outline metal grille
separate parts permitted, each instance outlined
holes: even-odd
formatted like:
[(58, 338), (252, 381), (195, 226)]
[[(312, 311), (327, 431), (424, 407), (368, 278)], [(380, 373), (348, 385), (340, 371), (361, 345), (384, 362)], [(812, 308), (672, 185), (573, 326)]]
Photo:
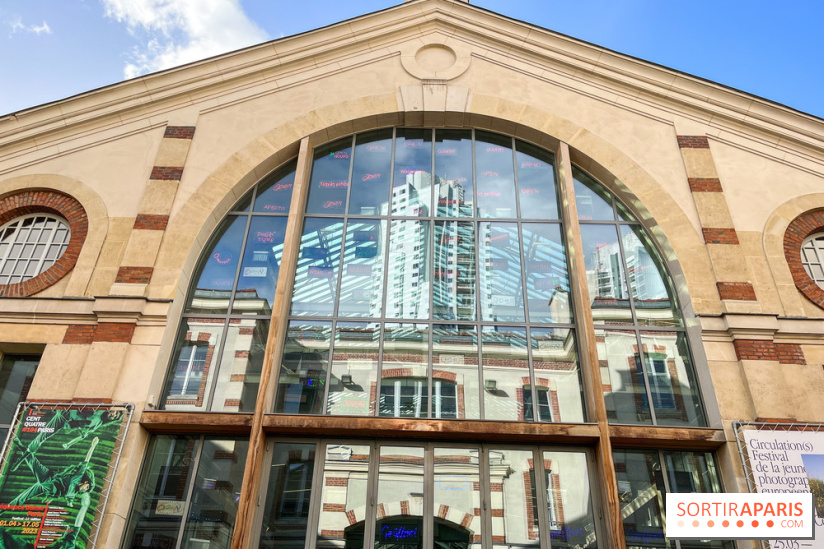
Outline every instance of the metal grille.
[(820, 288), (824, 289), (824, 234), (818, 233), (807, 238), (802, 245), (801, 254), (802, 263), (807, 273)]
[[(134, 409), (134, 404), (117, 404), (95, 403), (82, 404), (21, 402), (17, 407), (15, 415), (5, 441), (0, 466), (3, 476), (0, 476), (0, 487), (6, 482), (8, 462), (13, 454), (12, 450), (19, 448), (18, 441), (14, 436), (23, 417), (28, 415), (29, 411), (39, 411), (43, 412), (58, 411), (68, 412), (73, 411), (91, 413), (102, 410), (106, 412), (108, 418), (119, 417), (119, 426), (106, 473), (100, 485), (100, 497), (94, 509), (94, 515), (86, 544), (86, 548), (95, 548), (115, 475), (117, 470), (124, 442), (126, 438)], [(46, 521), (45, 515), (42, 520)]]
[(68, 245), (71, 235), (69, 227), (65, 220), (52, 215), (36, 214), (17, 218), (0, 227), (0, 284), (4, 285), (20, 283), (35, 277), (49, 268), (62, 256)]

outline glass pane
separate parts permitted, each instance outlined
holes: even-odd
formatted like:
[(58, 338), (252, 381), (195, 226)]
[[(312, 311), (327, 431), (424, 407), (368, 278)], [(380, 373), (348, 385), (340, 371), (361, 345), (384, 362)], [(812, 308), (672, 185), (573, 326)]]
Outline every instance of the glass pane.
[(534, 421), (532, 390), (525, 328), (487, 326), (482, 328), (483, 383), (485, 419), (512, 421)]
[(398, 129), (395, 144), (394, 184), (392, 192), (392, 215), (405, 216), (429, 216), (431, 211), (432, 189), (431, 185), (432, 153), (432, 130), (408, 129)]
[(260, 184), (258, 188), (253, 211), (258, 212), (278, 213), (287, 214), (289, 211), (294, 183), (296, 165), (296, 161), (293, 161), (288, 164), (276, 172), (266, 181)]
[(574, 187), (576, 198), (579, 220), (614, 220), (615, 218), (612, 206), (612, 199), (611, 194), (595, 181), (586, 174), (573, 166)]
[(229, 323), (215, 390), (215, 396), (210, 410), (226, 412), (254, 412), (269, 326), (269, 320), (260, 320), (231, 318)]
[(380, 325), (354, 322), (338, 322), (335, 330), (334, 351), (332, 357), (332, 367), (327, 406), (327, 415), (344, 415), (371, 416), (375, 414), (377, 373), (379, 361)]
[(471, 222), (437, 221), (435, 222), (433, 317), (438, 320), (475, 320), (476, 295), (475, 282), (475, 224)]
[(296, 270), (291, 313), (296, 316), (332, 316), (337, 294), (338, 271), (341, 258), (341, 248), (343, 232), (343, 223), (342, 219), (307, 218), (301, 239), (300, 254)]
[(430, 286), (429, 284), (430, 260), (429, 248), (431, 225), (429, 221), (393, 220), (391, 224), (387, 285), (386, 310), (385, 317), (390, 318), (419, 319), (429, 319)]
[(499, 223), (481, 222), (479, 226), (479, 249), (481, 312), (483, 321), (497, 321), (524, 322), (523, 295), (521, 273), (520, 242), (517, 225), (513, 223)]
[(176, 547), (181, 524), (186, 510), (186, 499), (188, 494), (193, 462), (199, 446), (199, 439), (194, 437), (159, 435), (151, 439), (145, 464), (137, 488), (125, 538), (127, 548)]
[(269, 474), (259, 547), (274, 547), (294, 549), (303, 549), (307, 531), (316, 448), (316, 444), (300, 444), (275, 442)]
[(642, 325), (661, 326), (681, 326), (682, 324), (678, 311), (677, 303), (673, 297), (672, 286), (662, 259), (642, 227), (635, 225), (621, 225), (622, 240), (636, 312), (637, 322)]
[(435, 181), (436, 197), (438, 206), (437, 215), (443, 217), (470, 217), (474, 215), (474, 196), (472, 166), (472, 143), (470, 130), (436, 130), (435, 157)]
[(241, 249), (248, 217), (228, 216), (216, 232), (211, 244), (207, 248), (201, 258), (201, 263), (196, 270), (192, 280), (196, 281), (190, 294), (186, 312), (213, 313), (227, 313), (229, 302), (241, 254)]
[(584, 453), (572, 452), (543, 452), (543, 462), (547, 495), (547, 505), (551, 543), (553, 548), (581, 548), (594, 549), (597, 545), (586, 456)]
[(477, 198), (478, 216), (488, 218), (516, 218), (517, 214), (512, 146), (511, 138), (476, 130), (475, 158), (476, 164)]
[(320, 514), (317, 530), (316, 547), (320, 549), (359, 549), (363, 547), (364, 537), (364, 524), (367, 502), (367, 486), (371, 448), (366, 445), (330, 445), (326, 446)]
[(182, 320), (169, 376), (163, 393), (165, 397), (162, 408), (166, 410), (179, 411), (206, 411), (210, 395), (213, 378), (218, 366), (218, 354), (225, 327), (225, 319), (192, 317)]
[(287, 217), (252, 217), (251, 224), (244, 252), (242, 264), (232, 309), (234, 313), (238, 313), (270, 316), (283, 250), (284, 239), (287, 221)]
[(635, 331), (608, 331), (596, 329), (596, 344), (608, 417), (611, 423), (635, 424), (640, 423), (648, 424), (652, 422)]
[(387, 221), (365, 221), (350, 219), (347, 227), (338, 315), (344, 317), (367, 317), (378, 318), (382, 316), (382, 309), (385, 245)]
[(636, 217), (631, 213), (629, 209), (616, 198), (614, 200), (618, 216), (619, 221), (637, 222)]
[(537, 147), (520, 141), (516, 141), (516, 164), (518, 172), (518, 184), (520, 192), (521, 217), (537, 219), (561, 219), (558, 207), (553, 154)]
[(654, 451), (626, 451), (614, 450), (613, 455), (618, 487), (619, 503), (622, 510), (625, 539), (628, 549), (658, 547), (675, 547), (664, 537), (664, 502), (665, 486), (658, 453)]
[(331, 323), (303, 321), (291, 321), (288, 328), (278, 380), (277, 397), (275, 412), (294, 414), (322, 414), (323, 409), (331, 335)]
[[(669, 486), (671, 492), (716, 493), (722, 492), (719, 480), (719, 474), (713, 456), (709, 453), (687, 452), (675, 452), (663, 451)], [(733, 542), (728, 540), (680, 540), (681, 549), (733, 549)]]
[(691, 426), (706, 426), (706, 421), (703, 412), (694, 369), (691, 362), (685, 334), (681, 332), (641, 332), (641, 341), (657, 424), (662, 425)]
[(599, 324), (628, 324), (633, 323), (626, 286), (626, 280), (615, 225), (581, 225), (580, 229), (583, 246), (583, 252), (594, 323)]
[(585, 421), (583, 405), (583, 387), (577, 353), (577, 348), (573, 330), (562, 328), (530, 328), (531, 346), (537, 403), (538, 421), (548, 421), (574, 423)]
[(343, 214), (345, 211), (347, 192), (349, 185), (349, 177), (351, 154), (351, 138), (346, 138), (319, 148), (315, 151), (308, 197), (306, 213), (327, 214)]
[(375, 534), (375, 549), (420, 549), (423, 545), (424, 448), (382, 446), (380, 450), (380, 462), (378, 482), (377, 512)]
[(392, 130), (388, 129), (359, 134), (356, 139), (352, 180), (352, 190), (349, 201), (349, 213), (353, 215), (388, 215), (391, 172)]
[(537, 511), (538, 507), (533, 456), (533, 451), (502, 449), (489, 449), (490, 501), (492, 519), (492, 547), (540, 547)]
[[(40, 360), (40, 356), (24, 356), (7, 354), (3, 356), (0, 365), (0, 388), (2, 388), (2, 395), (0, 395), (0, 425), (10, 425), (14, 417), (18, 402), (26, 399), (30, 387), (38, 364)], [(0, 437), (0, 443), (5, 441), (5, 437)]]
[(561, 235), (561, 226), (557, 224), (526, 223), (522, 225), (529, 315), (531, 322), (552, 323), (572, 323), (572, 307), (565, 249)]
[(476, 326), (434, 325), (433, 330), (433, 374), (433, 393), (432, 416), (436, 418), (465, 419), (480, 419), (479, 394), (478, 346)]
[(204, 443), (191, 498), (181, 549), (222, 548), (230, 548), (241, 489), (249, 441), (217, 440), (206, 439)]
[(385, 328), (383, 358), (381, 376), (381, 390), (379, 404), (381, 416), (400, 417), (423, 417), (427, 416), (428, 400), (428, 374), (429, 326), (412, 324), (387, 324)]
[(480, 491), (474, 488), (480, 484), (479, 453), (478, 449), (450, 448), (434, 448), (434, 522), (434, 546), (439, 549), (477, 549), (481, 548), (482, 532), (482, 518), (474, 511), (480, 508)]

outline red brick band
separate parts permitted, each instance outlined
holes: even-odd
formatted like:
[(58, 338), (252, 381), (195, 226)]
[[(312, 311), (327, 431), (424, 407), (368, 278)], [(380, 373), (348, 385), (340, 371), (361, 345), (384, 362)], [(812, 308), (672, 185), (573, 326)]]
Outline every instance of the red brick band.
[(778, 343), (768, 340), (752, 340), (738, 339), (733, 341), (737, 356), (739, 360), (766, 360), (777, 361), (782, 364), (793, 364), (806, 365), (806, 360), (800, 345), (796, 344), (782, 343)]
[(739, 282), (717, 282), (717, 287), (722, 300), (756, 301), (757, 300), (753, 286), (749, 283)]
[(735, 229), (727, 228), (702, 228), (704, 239), (707, 244), (715, 244), (738, 245), (739, 241)]
[(69, 325), (62, 341), (63, 344), (91, 344), (93, 341), (97, 325)]
[(679, 148), (699, 148), (708, 149), (709, 147), (708, 140), (706, 136), (681, 136), (677, 136), (678, 144)]
[(824, 309), (824, 292), (809, 276), (803, 266), (801, 258), (801, 248), (804, 240), (811, 235), (824, 231), (824, 210), (813, 210), (800, 215), (790, 223), (784, 235), (784, 251), (786, 260), (796, 287), (801, 292), (811, 301)]
[(195, 126), (167, 126), (164, 133), (164, 138), (181, 139), (193, 139), (195, 131)]
[(135, 330), (135, 324), (129, 323), (116, 323), (106, 322), (98, 324), (95, 332), (93, 342), (105, 342), (130, 343)]
[(165, 230), (168, 224), (169, 219), (168, 215), (139, 214), (136, 218), (133, 229), (152, 230)]
[(782, 343), (776, 343), (775, 345), (778, 355), (779, 362), (783, 364), (791, 364), (806, 365), (806, 360), (800, 345), (796, 344)]
[(71, 234), (69, 243), (63, 255), (47, 270), (33, 278), (20, 283), (0, 286), (0, 297), (25, 297), (30, 296), (56, 283), (72, 270), (76, 263), (88, 232), (88, 217), (86, 211), (78, 201), (68, 195), (55, 191), (41, 189), (17, 193), (0, 199), (0, 226), (20, 216), (40, 213), (60, 216), (68, 222)]
[(769, 340), (755, 340), (737, 339), (733, 341), (736, 354), (739, 360), (763, 360), (778, 361), (778, 354), (774, 342)]
[(776, 418), (760, 417), (756, 417), (755, 421), (765, 423), (797, 423), (797, 419), (789, 417), (785, 418)]
[(120, 267), (116, 277), (116, 283), (122, 283), (147, 284), (150, 282), (153, 271), (153, 267)]
[(688, 178), (689, 185), (692, 192), (723, 192), (719, 178)]
[(154, 166), (151, 172), (150, 179), (155, 180), (175, 180), (179, 181), (182, 177), (183, 167)]

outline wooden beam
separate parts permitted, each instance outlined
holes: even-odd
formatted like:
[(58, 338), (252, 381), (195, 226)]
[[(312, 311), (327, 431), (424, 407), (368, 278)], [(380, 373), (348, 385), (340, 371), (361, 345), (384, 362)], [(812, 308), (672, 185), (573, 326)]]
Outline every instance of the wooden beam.
[(232, 549), (241, 549), (250, 547), (253, 538), (256, 506), (265, 450), (265, 434), (262, 428), (265, 413), (272, 410), (276, 377), (274, 370), (281, 362), (277, 359), (281, 356), (299, 250), (303, 217), (308, 191), (313, 152), (309, 137), (304, 137), (300, 143), (294, 185), (285, 235), (279, 274), (272, 306), (272, 316), (264, 356), (255, 410), (252, 421), (249, 448), (231, 546)]
[(152, 433), (213, 433), (248, 436), (251, 430), (253, 414), (221, 413), (201, 413), (158, 411), (144, 411), (140, 418), (140, 425)]
[(700, 450), (711, 451), (717, 449), (727, 442), (722, 429), (638, 426), (626, 425), (611, 425), (609, 429), (611, 444), (616, 447), (653, 448), (665, 449)]
[(596, 459), (603, 500), (606, 505), (606, 539), (611, 539), (614, 549), (626, 549), (622, 517), (609, 433), (609, 426), (602, 386), (590, 297), (588, 291), (586, 270), (575, 195), (569, 147), (562, 141), (558, 148), (556, 158), (562, 201), (562, 213), (566, 235), (566, 242), (569, 255), (573, 302), (578, 322), (577, 335), (581, 352), (580, 358), (590, 418), (596, 422), (600, 434), (596, 450)]
[(329, 436), (331, 432), (337, 437), (401, 438), (405, 440), (416, 439), (436, 440), (521, 443), (539, 444), (544, 443), (558, 443), (592, 445), (598, 440), (599, 432), (597, 425), (585, 424), (530, 423), (487, 421), (388, 418), (290, 415), (265, 415), (263, 429), (270, 435), (294, 436), (299, 435)]

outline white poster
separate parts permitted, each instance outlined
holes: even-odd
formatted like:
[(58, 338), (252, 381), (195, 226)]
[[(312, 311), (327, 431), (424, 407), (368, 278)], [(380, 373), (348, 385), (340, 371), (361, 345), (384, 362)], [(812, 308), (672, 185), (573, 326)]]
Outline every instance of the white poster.
[(772, 549), (800, 549), (817, 548), (824, 549), (824, 432), (807, 432), (760, 430), (744, 430), (743, 434), (755, 486), (758, 493), (776, 493), (813, 492), (816, 511), (815, 540), (770, 540)]

